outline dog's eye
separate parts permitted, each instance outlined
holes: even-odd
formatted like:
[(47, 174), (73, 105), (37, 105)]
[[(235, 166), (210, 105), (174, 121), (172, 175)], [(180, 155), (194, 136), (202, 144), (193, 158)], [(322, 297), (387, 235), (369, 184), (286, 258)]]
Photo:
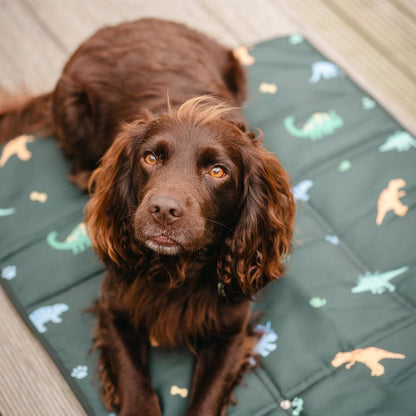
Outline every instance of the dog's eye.
[(208, 174), (214, 178), (222, 178), (224, 177), (226, 173), (224, 169), (220, 166), (215, 166), (209, 170)]
[(158, 161), (157, 158), (153, 153), (149, 152), (144, 155), (144, 160), (146, 164), (151, 165), (155, 165), (157, 162)]

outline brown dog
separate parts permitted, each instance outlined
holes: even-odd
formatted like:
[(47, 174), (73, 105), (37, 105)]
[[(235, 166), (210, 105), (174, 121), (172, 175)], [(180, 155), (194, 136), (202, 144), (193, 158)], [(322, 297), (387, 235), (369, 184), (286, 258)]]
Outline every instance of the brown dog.
[[(90, 180), (92, 195), (87, 211), (87, 221), (94, 248), (108, 269), (96, 307), (98, 317), (95, 346), (100, 351), (99, 366), (103, 401), (108, 408), (116, 407), (122, 415), (161, 415), (161, 410), (146, 367), (146, 359), (149, 343), (163, 347), (188, 346), (197, 356), (187, 415), (216, 415), (224, 413), (233, 389), (247, 366), (255, 340), (249, 333), (250, 301), (258, 290), (284, 273), (284, 259), (290, 251), (294, 216), (294, 204), (287, 175), (275, 157), (263, 148), (253, 133), (248, 132), (240, 111), (232, 106), (241, 104), (245, 94), (245, 74), (231, 51), (202, 35), (179, 24), (152, 19), (146, 19), (99, 31), (79, 48), (67, 64), (48, 105), (48, 95), (43, 96), (42, 114), (54, 114), (43, 127), (52, 127), (65, 151), (73, 160), (72, 177), (81, 187), (85, 186), (100, 157), (105, 154)], [(2, 131), (13, 131), (13, 122), (26, 111), (27, 127), (36, 120), (33, 100), (23, 109), (10, 113)]]

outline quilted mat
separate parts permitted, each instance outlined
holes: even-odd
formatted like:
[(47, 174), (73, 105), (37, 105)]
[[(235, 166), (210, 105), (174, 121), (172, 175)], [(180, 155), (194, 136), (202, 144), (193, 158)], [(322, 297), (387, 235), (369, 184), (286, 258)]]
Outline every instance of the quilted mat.
[[(324, 57), (299, 34), (260, 43), (251, 50), (239, 49), (249, 75), (250, 95), (244, 112), (249, 124), (263, 129), (265, 145), (276, 154), (291, 176), (297, 207), (295, 247), (286, 277), (268, 287), (255, 308), (262, 312), (260, 327), (263, 335), (256, 349), (261, 357), (261, 365), (246, 375), (237, 390), (238, 405), (229, 407), (228, 414), (235, 416), (362, 416), (410, 416), (416, 413), (416, 139), (405, 130), (371, 97), (353, 83), (341, 68)], [(102, 266), (94, 255), (83, 219), (83, 208), (88, 199), (66, 180), (69, 168), (52, 137), (39, 138), (23, 135), (0, 147), (0, 281), (23, 318), (50, 354), (90, 416), (109, 416), (100, 403), (95, 377), (96, 356), (89, 353), (94, 318), (83, 311), (96, 299), (104, 273)], [(178, 416), (184, 413), (189, 395), (193, 358), (187, 351), (153, 349), (150, 358), (150, 372), (165, 416)]]

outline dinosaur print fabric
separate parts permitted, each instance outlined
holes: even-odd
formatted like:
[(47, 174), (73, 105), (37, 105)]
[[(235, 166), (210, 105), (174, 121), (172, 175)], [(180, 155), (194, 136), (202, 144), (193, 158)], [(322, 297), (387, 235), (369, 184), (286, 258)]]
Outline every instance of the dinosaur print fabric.
[[(244, 110), (248, 124), (263, 130), (265, 146), (275, 153), (292, 178), (292, 190), (297, 206), (294, 249), (287, 261), (287, 276), (269, 286), (252, 307), (256, 317), (252, 328), (260, 340), (254, 350), (251, 369), (234, 392), (239, 405), (229, 407), (227, 416), (407, 416), (415, 414), (416, 360), (416, 140), (413, 134), (400, 125), (366, 92), (359, 89), (339, 66), (315, 50), (301, 34), (294, 34), (250, 47), (235, 48), (234, 54), (247, 68), (249, 83), (249, 100)], [(82, 214), (88, 198), (66, 180), (70, 167), (61, 154), (54, 138), (23, 135), (0, 147), (0, 282), (35, 335), (43, 343), (90, 416), (109, 416), (100, 401), (96, 383), (96, 355), (89, 353), (95, 317), (85, 312), (96, 298), (105, 272), (94, 254)], [(184, 414), (191, 391), (193, 355), (185, 350), (166, 351), (154, 344), (150, 349), (149, 371), (165, 416), (179, 416)], [(224, 291), (218, 286), (218, 297)]]

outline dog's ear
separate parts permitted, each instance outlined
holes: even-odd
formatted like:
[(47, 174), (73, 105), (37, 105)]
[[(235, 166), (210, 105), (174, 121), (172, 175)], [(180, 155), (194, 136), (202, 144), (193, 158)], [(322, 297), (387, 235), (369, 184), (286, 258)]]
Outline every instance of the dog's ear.
[(137, 204), (137, 194), (132, 185), (132, 173), (134, 169), (134, 153), (138, 143), (143, 140), (148, 130), (151, 118), (150, 113), (143, 113), (138, 120), (123, 127), (121, 131), (103, 157), (98, 168), (93, 172), (89, 184), (91, 198), (87, 206), (86, 215), (86, 221), (93, 246), (98, 255), (107, 265), (112, 264), (120, 265), (127, 262), (133, 258), (134, 246), (132, 242), (131, 229), (126, 222), (134, 213), (134, 208)]
[(243, 150), (244, 180), (241, 210), (235, 226), (234, 233), (227, 238), (222, 249), (222, 253), (218, 262), (218, 274), (226, 292), (228, 287), (230, 291), (240, 290), (246, 297), (250, 298), (267, 283), (283, 275), (284, 271), (285, 260), (290, 252), (295, 211), (295, 206), (288, 176), (275, 156), (266, 150), (258, 143), (251, 143)]

